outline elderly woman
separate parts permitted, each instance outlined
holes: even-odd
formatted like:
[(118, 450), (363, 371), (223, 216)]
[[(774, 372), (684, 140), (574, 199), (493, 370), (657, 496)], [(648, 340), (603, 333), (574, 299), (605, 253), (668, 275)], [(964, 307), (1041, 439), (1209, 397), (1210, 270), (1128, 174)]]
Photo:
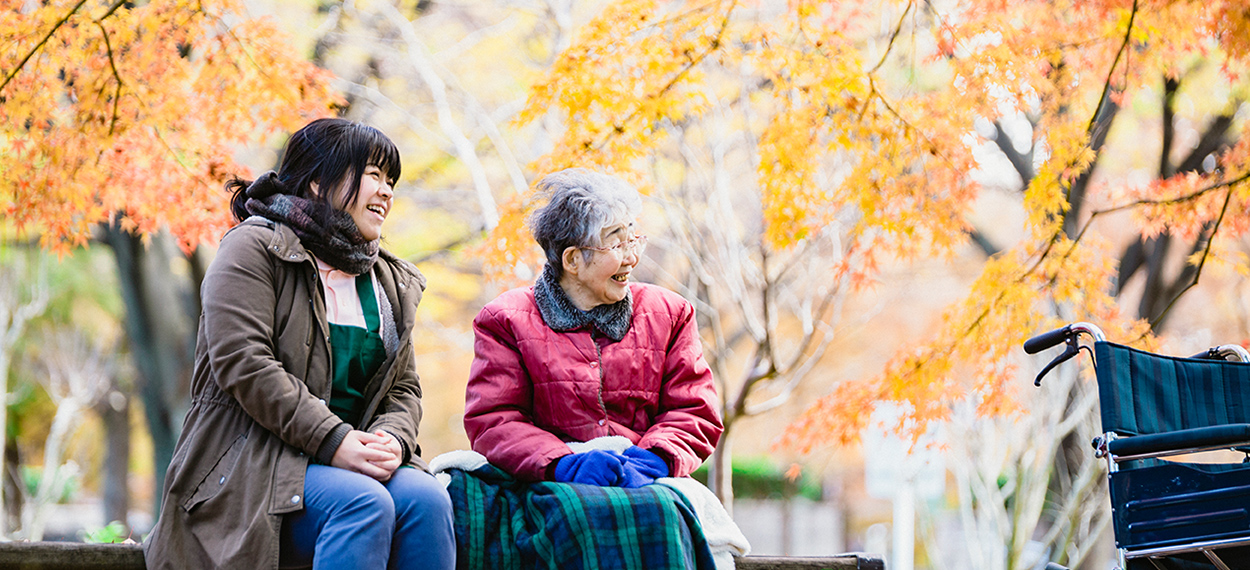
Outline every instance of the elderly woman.
[[(703, 357), (693, 307), (683, 297), (661, 287), (629, 281), (647, 242), (635, 226), (642, 202), (637, 192), (617, 178), (583, 169), (569, 169), (546, 176), (538, 186), (548, 200), (530, 218), (532, 233), (546, 254), (546, 266), (534, 286), (510, 290), (485, 306), (474, 321), (475, 355), (468, 382), (464, 422), (473, 450), (521, 481), (551, 481), (622, 487), (641, 487), (660, 477), (689, 475), (712, 452), (722, 432), (712, 375)], [(605, 436), (623, 436), (632, 444), (620, 453), (595, 448), (575, 453), (569, 444)]]

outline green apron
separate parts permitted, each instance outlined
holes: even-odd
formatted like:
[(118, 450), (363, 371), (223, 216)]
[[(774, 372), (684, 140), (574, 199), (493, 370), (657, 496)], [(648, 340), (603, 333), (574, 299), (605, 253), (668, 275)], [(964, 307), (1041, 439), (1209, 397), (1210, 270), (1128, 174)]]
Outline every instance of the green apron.
[(369, 381), (387, 358), (386, 350), (380, 335), (380, 313), (370, 274), (367, 272), (356, 277), (355, 284), (367, 328), (348, 325), (330, 324), (330, 340), (333, 368), (332, 390), (329, 407), (342, 421), (359, 428), (360, 417), (366, 405), (364, 391)]

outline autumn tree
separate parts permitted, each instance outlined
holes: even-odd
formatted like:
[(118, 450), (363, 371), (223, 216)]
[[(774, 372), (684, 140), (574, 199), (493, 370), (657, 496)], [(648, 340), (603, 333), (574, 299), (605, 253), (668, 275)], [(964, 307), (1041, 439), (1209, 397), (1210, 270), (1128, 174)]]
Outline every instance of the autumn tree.
[[(63, 254), (85, 245), (103, 226), (118, 257), (127, 306), (130, 346), (141, 374), (145, 408), (155, 445), (157, 480), (160, 486), (186, 404), (194, 323), (197, 312), (195, 277), (204, 260), (191, 257), (190, 282), (170, 278), (169, 263), (216, 239), (229, 222), (226, 197), (219, 188), (229, 174), (249, 174), (232, 156), (238, 147), (279, 130), (291, 131), (313, 117), (329, 114), (336, 99), (329, 89), (327, 74), (305, 61), (271, 19), (251, 17), (241, 2), (159, 0), (140, 2), (74, 0), (33, 3), (14, 0), (0, 3), (0, 198), (6, 223), (37, 239), (44, 248)], [(167, 249), (148, 256), (165, 230), (182, 251), (172, 258)]]

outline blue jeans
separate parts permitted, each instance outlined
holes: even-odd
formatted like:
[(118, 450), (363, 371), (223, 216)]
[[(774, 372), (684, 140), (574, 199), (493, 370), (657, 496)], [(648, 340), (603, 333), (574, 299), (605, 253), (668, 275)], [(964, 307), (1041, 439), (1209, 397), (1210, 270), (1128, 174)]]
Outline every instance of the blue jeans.
[(450, 498), (445, 488), (430, 474), (415, 468), (399, 468), (385, 485), (368, 476), (329, 466), (314, 464), (307, 466), (303, 510), (284, 516), (280, 543), (282, 567), (312, 565), (313, 570), (406, 568), (453, 569), (455, 565), (455, 541)]

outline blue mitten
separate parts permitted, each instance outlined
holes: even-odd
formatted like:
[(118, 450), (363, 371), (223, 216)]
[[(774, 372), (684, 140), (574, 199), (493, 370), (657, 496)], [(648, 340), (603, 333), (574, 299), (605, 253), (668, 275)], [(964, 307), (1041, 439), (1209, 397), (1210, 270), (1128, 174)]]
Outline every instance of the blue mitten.
[(669, 469), (664, 459), (652, 451), (635, 446), (631, 446), (624, 451), (624, 474), (620, 487), (635, 488), (654, 483), (655, 479), (669, 476)]
[(623, 465), (625, 458), (621, 456), (610, 452), (599, 450), (592, 450), (586, 452), (567, 455), (559, 458), (555, 471), (555, 478), (557, 482), (570, 483), (580, 483), (601, 486), (617, 486), (623, 475), (624, 470)]

